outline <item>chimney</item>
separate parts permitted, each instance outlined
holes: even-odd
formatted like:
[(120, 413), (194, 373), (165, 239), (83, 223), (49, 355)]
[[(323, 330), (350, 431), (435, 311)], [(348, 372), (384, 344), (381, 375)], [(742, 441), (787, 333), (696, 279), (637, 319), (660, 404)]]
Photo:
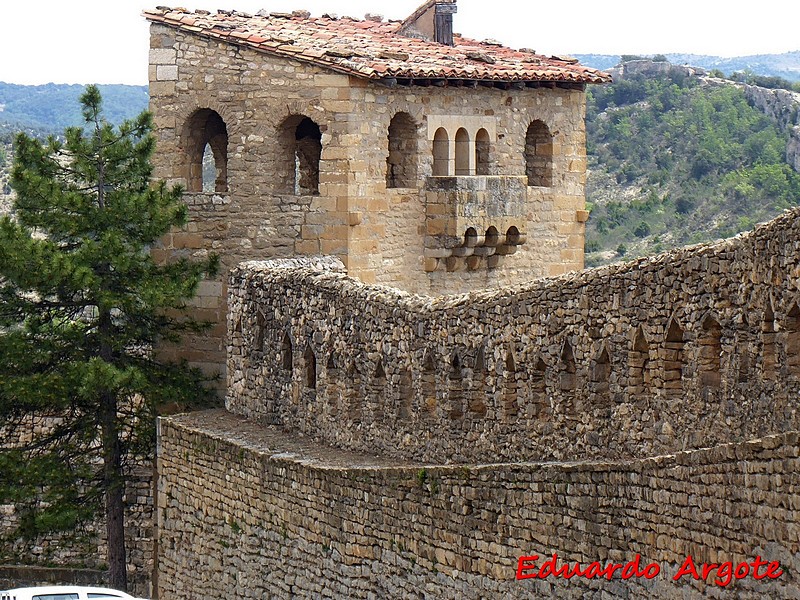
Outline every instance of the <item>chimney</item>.
[(454, 46), (453, 35), (453, 16), (457, 11), (457, 7), (455, 2), (440, 1), (435, 4), (435, 25), (434, 40), (439, 43), (450, 46)]
[(398, 27), (398, 34), (404, 36), (424, 39), (437, 42), (446, 45), (453, 46), (453, 16), (457, 11), (456, 0), (428, 0), (413, 13)]

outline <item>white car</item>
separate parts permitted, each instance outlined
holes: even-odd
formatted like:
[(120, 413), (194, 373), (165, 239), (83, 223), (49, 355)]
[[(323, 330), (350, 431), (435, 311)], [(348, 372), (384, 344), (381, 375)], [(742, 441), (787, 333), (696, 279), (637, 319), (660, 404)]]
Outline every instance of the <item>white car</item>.
[(45, 586), (43, 587), (29, 587), (0, 591), (0, 600), (87, 600), (91, 599), (106, 600), (138, 600), (123, 592), (108, 588), (77, 586)]

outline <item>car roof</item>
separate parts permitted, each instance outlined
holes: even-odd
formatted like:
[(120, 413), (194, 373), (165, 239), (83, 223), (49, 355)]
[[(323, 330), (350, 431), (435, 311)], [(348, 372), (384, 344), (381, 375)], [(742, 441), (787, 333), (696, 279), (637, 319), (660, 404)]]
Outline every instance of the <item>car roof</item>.
[(37, 586), (33, 587), (17, 588), (8, 590), (0, 591), (0, 599), (3, 595), (12, 596), (19, 596), (23, 598), (28, 596), (39, 595), (76, 593), (85, 595), (90, 593), (95, 594), (105, 594), (121, 598), (125, 600), (129, 600), (133, 597), (123, 592), (110, 588), (86, 586)]

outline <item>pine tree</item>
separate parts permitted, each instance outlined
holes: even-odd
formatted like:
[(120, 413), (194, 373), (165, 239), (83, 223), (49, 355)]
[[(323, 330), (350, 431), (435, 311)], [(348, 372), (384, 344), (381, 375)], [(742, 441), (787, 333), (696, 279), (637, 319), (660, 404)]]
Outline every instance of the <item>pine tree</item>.
[[(201, 278), (216, 271), (216, 257), (200, 262), (178, 261), (159, 266), (151, 259), (148, 248), (174, 227), (183, 225), (187, 215), (180, 188), (151, 181), (152, 119), (146, 112), (116, 128), (103, 120), (99, 90), (89, 85), (80, 100), (86, 129), (68, 128), (61, 141), (51, 137), (46, 143), (21, 134), (17, 137), (11, 179), (16, 196), (12, 215), (0, 220), (0, 431), (10, 435), (28, 431), (27, 439), (0, 451), (0, 501), (15, 501), (21, 518), (21, 532), (31, 537), (55, 529), (69, 530), (84, 521), (104, 513), (108, 545), (109, 584), (120, 589), (127, 588), (123, 493), (131, 461), (152, 455), (155, 418), (159, 405), (197, 401), (204, 393), (198, 374), (183, 365), (160, 360), (157, 344), (177, 341), (182, 333), (202, 326), (182, 314), (186, 300), (192, 297)], [(30, 424), (46, 418), (44, 429)]]

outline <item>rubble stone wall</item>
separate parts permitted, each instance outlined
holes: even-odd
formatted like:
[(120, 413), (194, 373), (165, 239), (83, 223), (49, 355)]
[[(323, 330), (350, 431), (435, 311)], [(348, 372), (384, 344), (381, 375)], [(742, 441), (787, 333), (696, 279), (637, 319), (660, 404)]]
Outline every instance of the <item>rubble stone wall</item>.
[(231, 411), (262, 423), (273, 423), (334, 446), (417, 460), (467, 463), (501, 461), (644, 457), (738, 441), (800, 428), (797, 397), (800, 390), (800, 213), (795, 211), (731, 240), (672, 251), (655, 257), (490, 291), (432, 299), (364, 284), (337, 273), (273, 267), (268, 263), (243, 264), (231, 273), (227, 406)]
[[(704, 597), (750, 599), (794, 597), (800, 593), (798, 541), (800, 534), (800, 462), (797, 432), (713, 448), (642, 460), (539, 464), (535, 463), (447, 466), (387, 461), (321, 447), (221, 411), (174, 417), (160, 422), (159, 467), (159, 598), (408, 598), (467, 599), (472, 598), (691, 599)], [(641, 567), (654, 562), (661, 572), (653, 578), (606, 579), (515, 579), (519, 556), (539, 555), (538, 566), (557, 552), (560, 564), (625, 563), (640, 555)], [(723, 587), (686, 576), (674, 583), (672, 579), (688, 555), (697, 564), (764, 560), (781, 562), (782, 576), (756, 581), (751, 575)]]

